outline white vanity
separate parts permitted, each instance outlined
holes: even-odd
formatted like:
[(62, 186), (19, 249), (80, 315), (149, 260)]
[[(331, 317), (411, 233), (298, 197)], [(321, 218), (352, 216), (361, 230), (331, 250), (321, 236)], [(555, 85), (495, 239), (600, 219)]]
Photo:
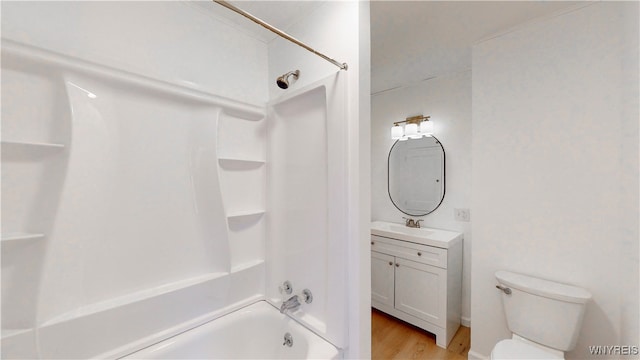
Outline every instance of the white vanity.
[(457, 232), (427, 228), (409, 228), (402, 224), (375, 221), (371, 225), (371, 249), (372, 307), (423, 329), (436, 335), (436, 342), (438, 346), (446, 348), (460, 326), (461, 310), (462, 268), (462, 257), (463, 235)]

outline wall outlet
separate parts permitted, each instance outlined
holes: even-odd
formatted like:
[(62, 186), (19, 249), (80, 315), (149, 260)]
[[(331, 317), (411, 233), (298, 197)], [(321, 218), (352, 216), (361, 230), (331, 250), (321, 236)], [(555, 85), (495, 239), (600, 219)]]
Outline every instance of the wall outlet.
[(470, 210), (468, 209), (454, 209), (454, 217), (456, 221), (470, 222)]

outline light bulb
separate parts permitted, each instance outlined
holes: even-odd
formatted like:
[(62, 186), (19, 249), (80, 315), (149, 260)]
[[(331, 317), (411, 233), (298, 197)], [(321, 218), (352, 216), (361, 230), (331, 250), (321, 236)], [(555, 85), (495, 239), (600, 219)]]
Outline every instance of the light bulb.
[(416, 139), (421, 137), (422, 136), (418, 134), (418, 125), (414, 123), (410, 123), (405, 126), (405, 136), (411, 139)]
[(425, 136), (429, 136), (433, 135), (433, 124), (431, 121), (425, 120), (420, 123), (420, 133)]
[(397, 140), (402, 138), (404, 132), (402, 127), (398, 125), (396, 125), (391, 128), (391, 137), (393, 140)]

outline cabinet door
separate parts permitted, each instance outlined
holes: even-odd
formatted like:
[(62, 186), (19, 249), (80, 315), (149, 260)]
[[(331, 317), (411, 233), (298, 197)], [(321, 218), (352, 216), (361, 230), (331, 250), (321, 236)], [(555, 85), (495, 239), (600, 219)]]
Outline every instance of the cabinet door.
[(446, 270), (444, 269), (399, 258), (396, 258), (395, 279), (395, 308), (401, 311), (442, 327), (446, 327), (446, 301), (447, 283)]
[(376, 302), (393, 307), (394, 303), (394, 258), (395, 257), (373, 251), (371, 253), (371, 299)]

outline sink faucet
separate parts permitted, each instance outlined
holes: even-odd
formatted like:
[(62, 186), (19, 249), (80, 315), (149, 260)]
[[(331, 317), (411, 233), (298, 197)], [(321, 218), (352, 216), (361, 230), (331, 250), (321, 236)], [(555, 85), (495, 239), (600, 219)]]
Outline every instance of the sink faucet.
[(423, 219), (413, 220), (415, 219), (403, 217), (404, 220), (405, 218), (405, 224), (407, 227), (414, 228), (420, 228), (420, 221), (423, 221)]
[(296, 311), (301, 305), (298, 295), (294, 295), (287, 300), (282, 303), (280, 310), (281, 313), (285, 313), (288, 310)]

